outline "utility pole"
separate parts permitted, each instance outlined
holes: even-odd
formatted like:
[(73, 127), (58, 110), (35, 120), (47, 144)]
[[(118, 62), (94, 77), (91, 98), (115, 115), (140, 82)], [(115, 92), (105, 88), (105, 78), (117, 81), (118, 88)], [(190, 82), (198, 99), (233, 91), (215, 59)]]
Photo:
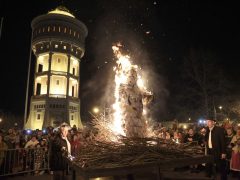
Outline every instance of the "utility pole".
[(2, 32), (3, 22), (4, 18), (2, 16), (1, 18), (0, 31), (0, 41), (1, 39)]
[(28, 98), (29, 94), (29, 85), (30, 77), (31, 67), (32, 51), (32, 42), (33, 32), (31, 32), (31, 40), (30, 44), (29, 57), (28, 68), (27, 81), (26, 94), (25, 101), (25, 105), (24, 120), (24, 128), (27, 122), (28, 106), (28, 102), (29, 96)]
[(213, 104), (214, 116), (214, 120), (217, 120), (217, 114), (215, 104), (213, 100)]

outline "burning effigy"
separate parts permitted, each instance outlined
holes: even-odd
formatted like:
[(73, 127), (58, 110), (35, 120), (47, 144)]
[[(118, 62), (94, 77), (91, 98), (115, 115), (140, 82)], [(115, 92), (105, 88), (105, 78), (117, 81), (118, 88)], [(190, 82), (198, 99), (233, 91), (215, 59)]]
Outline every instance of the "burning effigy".
[(153, 98), (153, 93), (147, 90), (147, 88), (145, 87), (143, 79), (141, 75), (141, 69), (136, 65), (132, 63), (129, 55), (125, 55), (121, 53), (121, 49), (122, 45), (119, 43), (112, 47), (116, 60), (116, 65), (113, 69), (115, 73), (115, 77), (113, 81), (115, 82), (115, 87), (113, 97), (114, 95), (115, 100), (112, 106), (112, 114), (109, 116), (102, 116), (94, 117), (93, 121), (93, 125), (98, 131), (98, 138), (102, 141), (112, 141), (116, 142), (119, 140), (119, 136), (122, 136), (130, 138), (140, 138), (149, 137), (152, 132), (148, 126), (148, 119), (146, 118), (147, 110), (147, 105), (152, 102)]
[(144, 116), (144, 106), (148, 103), (150, 103), (153, 98), (153, 94), (145, 89), (144, 86), (143, 81), (139, 73), (140, 68), (136, 65), (133, 65), (130, 60), (130, 56), (126, 55), (122, 55), (120, 50), (121, 44), (116, 44), (118, 45), (112, 47), (114, 53), (117, 58), (117, 66), (114, 67), (115, 75), (115, 81), (116, 85), (115, 90), (115, 101), (114, 108), (115, 112), (114, 117), (117, 124), (122, 126), (124, 134), (128, 137), (147, 137), (147, 120)]
[(153, 93), (147, 90), (141, 75), (141, 68), (131, 62), (130, 56), (121, 53), (121, 44), (113, 45), (112, 47), (115, 57), (117, 58), (116, 65), (113, 69), (115, 73), (115, 87), (113, 95), (115, 100), (110, 114), (107, 116), (102, 114), (98, 116), (93, 115), (93, 121), (92, 119), (93, 128), (97, 130), (94, 139), (85, 146), (81, 148), (74, 160), (75, 165), (81, 168), (88, 169), (108, 168), (119, 167), (130, 165), (132, 166), (142, 164), (155, 163), (158, 161), (168, 160), (178, 158), (192, 157), (195, 154), (202, 153), (202, 149), (198, 147), (194, 147), (189, 144), (180, 144), (176, 143), (171, 140), (161, 139), (157, 137), (154, 137), (153, 132), (148, 125), (148, 120), (146, 116), (148, 110), (147, 105), (153, 101)]

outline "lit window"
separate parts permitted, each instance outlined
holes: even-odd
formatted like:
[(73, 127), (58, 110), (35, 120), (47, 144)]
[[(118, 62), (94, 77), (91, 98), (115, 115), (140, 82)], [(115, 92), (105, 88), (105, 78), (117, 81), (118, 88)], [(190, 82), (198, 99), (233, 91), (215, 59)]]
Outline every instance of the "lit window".
[(60, 25), (58, 29), (60, 33), (61, 30)]
[(55, 44), (55, 48), (58, 48), (58, 46), (59, 45)]
[(55, 31), (55, 26), (53, 26), (53, 31)]
[(75, 38), (76, 33), (74, 30), (74, 36)]
[(66, 51), (66, 46), (64, 46), (63, 47)]
[(66, 33), (66, 29), (67, 30), (65, 26), (64, 31), (64, 33)]
[(56, 84), (59, 85), (59, 80), (58, 81), (57, 79)]
[(48, 33), (50, 30), (50, 26), (48, 26)]
[(40, 120), (40, 114), (37, 114), (37, 119)]

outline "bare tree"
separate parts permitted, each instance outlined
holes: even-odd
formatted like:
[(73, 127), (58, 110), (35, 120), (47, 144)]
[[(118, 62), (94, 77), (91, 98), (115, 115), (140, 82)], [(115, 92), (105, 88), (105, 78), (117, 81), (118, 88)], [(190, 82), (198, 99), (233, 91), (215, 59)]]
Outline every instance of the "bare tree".
[(183, 69), (184, 92), (182, 97), (184, 102), (185, 102), (186, 106), (192, 110), (197, 111), (197, 114), (201, 114), (207, 116), (214, 113), (214, 104), (221, 100), (221, 99), (226, 92), (227, 86), (226, 80), (223, 75), (223, 71), (219, 67), (216, 62), (216, 56), (202, 49), (198, 50), (194, 49), (190, 49), (189, 54), (184, 58)]

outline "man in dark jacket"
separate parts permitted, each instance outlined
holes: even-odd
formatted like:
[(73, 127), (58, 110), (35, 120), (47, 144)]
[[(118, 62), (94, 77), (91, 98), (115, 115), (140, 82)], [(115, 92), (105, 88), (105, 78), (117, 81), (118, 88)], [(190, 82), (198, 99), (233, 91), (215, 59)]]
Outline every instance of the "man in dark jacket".
[[(207, 119), (207, 127), (208, 125), (207, 131), (205, 136), (205, 140), (207, 149), (207, 153), (210, 155), (213, 155), (214, 159), (214, 162), (216, 166), (216, 171), (217, 173), (221, 173), (221, 178), (222, 180), (226, 180), (227, 179), (226, 168), (226, 145), (225, 138), (224, 129), (215, 125), (216, 121), (211, 118)], [(207, 175), (210, 176), (212, 175), (213, 165), (208, 163), (206, 168), (207, 170)]]
[(53, 170), (53, 180), (62, 180), (66, 179), (66, 175), (68, 167), (66, 162), (63, 157), (63, 153), (70, 154), (71, 150), (71, 146), (67, 138), (68, 130), (71, 128), (65, 123), (64, 123), (59, 127), (59, 131), (54, 138), (51, 143), (50, 148), (50, 168), (52, 172)]

